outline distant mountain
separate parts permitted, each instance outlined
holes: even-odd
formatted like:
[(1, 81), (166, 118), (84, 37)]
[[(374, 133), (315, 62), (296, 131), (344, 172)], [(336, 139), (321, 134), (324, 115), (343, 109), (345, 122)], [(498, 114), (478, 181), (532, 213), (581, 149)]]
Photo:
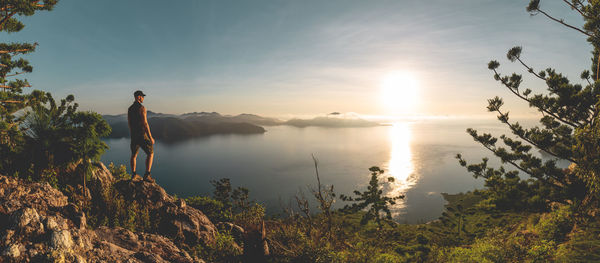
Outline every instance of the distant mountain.
[(211, 122), (213, 123), (170, 117), (154, 117), (149, 119), (149, 124), (152, 128), (152, 133), (155, 138), (165, 140), (171, 141), (189, 138), (217, 134), (257, 134), (267, 132), (264, 128), (253, 124), (243, 123)]
[[(243, 122), (244, 118), (232, 119), (232, 117), (222, 116), (217, 113), (207, 113), (209, 114), (200, 113), (177, 115), (156, 113), (148, 111), (148, 121), (151, 128), (152, 134), (155, 139), (172, 141), (216, 134), (258, 134), (266, 132), (264, 128), (251, 123)], [(105, 115), (104, 118), (112, 128), (112, 132), (108, 138), (120, 138), (129, 137), (129, 131), (126, 114), (118, 115)]]
[[(265, 126), (288, 125), (298, 127), (316, 126), (321, 127), (368, 127), (377, 126), (381, 124), (362, 119), (356, 114), (344, 114), (337, 112), (333, 112), (323, 116), (310, 119), (292, 119), (287, 121), (251, 114), (242, 114), (233, 116), (229, 115), (222, 115), (216, 112), (195, 112), (178, 115), (157, 113), (148, 110), (148, 119), (154, 139), (171, 140), (176, 140), (215, 134), (249, 134), (264, 133), (265, 129), (261, 125)], [(118, 138), (129, 137), (129, 131), (126, 114), (120, 114), (118, 115), (103, 115), (103, 117), (113, 129), (110, 138)]]
[(298, 127), (316, 126), (321, 127), (367, 127), (378, 126), (381, 124), (362, 119), (354, 115), (344, 115), (336, 112), (327, 115), (327, 116), (316, 117), (311, 119), (290, 119), (283, 124)]
[(283, 124), (283, 121), (273, 118), (264, 117), (252, 114), (242, 114), (234, 116), (226, 115), (221, 115), (215, 112), (208, 113), (208, 112), (196, 112), (183, 114), (180, 117), (184, 119), (197, 121), (208, 122), (220, 122), (243, 123), (249, 123), (257, 125), (273, 126)]

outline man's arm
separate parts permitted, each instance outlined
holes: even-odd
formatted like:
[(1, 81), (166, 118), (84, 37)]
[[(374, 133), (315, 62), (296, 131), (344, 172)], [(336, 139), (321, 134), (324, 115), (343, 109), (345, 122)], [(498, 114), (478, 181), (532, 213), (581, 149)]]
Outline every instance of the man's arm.
[(147, 115), (146, 108), (144, 107), (142, 107), (143, 124), (145, 132), (147, 133), (153, 145), (155, 142), (155, 141), (151, 134), (151, 133), (148, 122), (147, 121)]
[(130, 137), (132, 132), (131, 131), (131, 120), (128, 112), (127, 118), (129, 131), (130, 131)]

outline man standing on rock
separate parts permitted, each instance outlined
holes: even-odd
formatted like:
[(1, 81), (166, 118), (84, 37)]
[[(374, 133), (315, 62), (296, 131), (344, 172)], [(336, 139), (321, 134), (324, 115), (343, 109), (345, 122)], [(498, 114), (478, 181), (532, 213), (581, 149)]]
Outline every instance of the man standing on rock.
[(136, 162), (137, 154), (140, 147), (146, 154), (146, 171), (143, 178), (145, 181), (154, 182), (154, 179), (152, 178), (150, 173), (152, 165), (154, 153), (153, 152), (153, 145), (155, 141), (151, 134), (147, 119), (147, 113), (146, 109), (142, 104), (146, 95), (142, 91), (138, 90), (134, 92), (135, 101), (128, 109), (128, 123), (130, 132), (131, 144), (130, 143), (131, 151), (131, 167), (133, 180), (139, 180), (140, 176), (136, 172)]

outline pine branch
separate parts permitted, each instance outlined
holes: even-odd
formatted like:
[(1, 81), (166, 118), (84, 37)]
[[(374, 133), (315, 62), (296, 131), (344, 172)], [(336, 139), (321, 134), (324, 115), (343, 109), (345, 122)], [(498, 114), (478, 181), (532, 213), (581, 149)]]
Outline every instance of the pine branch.
[(14, 11), (12, 13), (8, 14), (1, 20), (0, 21), (0, 30), (2, 30), (4, 26), (4, 23), (7, 21), (18, 12)]
[[(512, 88), (511, 87), (505, 80), (499, 77), (500, 76), (496, 69), (492, 69), (500, 82), (504, 85), (514, 94), (521, 99), (522, 99), (530, 103), (531, 103), (531, 100), (521, 94), (516, 90)], [(545, 113), (566, 124), (574, 128), (576, 128), (580, 126), (576, 124), (562, 118), (542, 107), (535, 106), (543, 113)]]
[[(523, 172), (533, 177), (533, 173), (532, 171), (528, 171), (524, 168), (523, 168), (512, 160), (505, 160), (501, 158), (503, 162), (505, 162), (511, 164)], [(486, 144), (482, 144), (485, 148), (491, 151), (494, 155), (498, 156), (497, 154), (498, 152), (496, 147), (494, 145), (493, 147), (491, 146)]]
[(21, 72), (20, 72), (13, 74), (6, 75), (5, 77), (11, 77), (26, 73), (28, 73), (23, 71)]
[(566, 23), (561, 19), (557, 19), (551, 16), (542, 10), (541, 11), (538, 7), (537, 11), (541, 13), (547, 17), (548, 18), (563, 25), (567, 27), (575, 30), (580, 32), (581, 33), (586, 35), (589, 37), (595, 37), (595, 36), (579, 28)]
[(13, 53), (24, 52), (31, 51), (31, 49), (18, 49), (16, 50), (0, 50), (0, 54)]
[(545, 81), (548, 80), (544, 77), (543, 77), (536, 73), (535, 72), (532, 67), (530, 67), (523, 62), (520, 58), (520, 57), (515, 58), (526, 68), (528, 72), (536, 76), (536, 77)]
[[(512, 165), (521, 171), (529, 175), (529, 176), (537, 178), (537, 179), (552, 185), (560, 188), (564, 186), (558, 184), (555, 182), (542, 177), (539, 177), (535, 176), (533, 171), (529, 171), (524, 168), (520, 165), (515, 162), (515, 161), (503, 159), (501, 157), (502, 162), (508, 163)], [(486, 145), (484, 145), (484, 147), (491, 151), (497, 156), (498, 150), (494, 148), (492, 148)], [(552, 176), (553, 179), (558, 180), (557, 178), (553, 177)]]
[[(501, 121), (504, 123), (510, 128), (513, 133), (530, 144), (547, 153), (557, 158), (568, 160), (573, 163), (577, 163), (575, 160), (567, 157), (561, 157), (547, 149), (546, 149), (540, 145), (534, 142), (525, 136), (518, 133), (516, 127), (512, 124), (508, 122), (508, 120), (504, 121)], [(500, 115), (504, 115), (499, 109), (495, 109)]]
[[(578, 7), (567, 0), (563, 0), (563, 2), (564, 2), (568, 5), (573, 9), (577, 11), (582, 17), (587, 19), (588, 18), (590, 17), (586, 15), (585, 15), (582, 10), (578, 8)], [(582, 5), (583, 4), (578, 1), (576, 1), (580, 4), (578, 5)]]
[(13, 8), (15, 7), (8, 5), (7, 6), (0, 8), (0, 12), (3, 12)]
[[(4, 85), (0, 85), (0, 88), (9, 89), (13, 89), (15, 88), (10, 86)], [(22, 87), (31, 87), (31, 85), (25, 85)]]

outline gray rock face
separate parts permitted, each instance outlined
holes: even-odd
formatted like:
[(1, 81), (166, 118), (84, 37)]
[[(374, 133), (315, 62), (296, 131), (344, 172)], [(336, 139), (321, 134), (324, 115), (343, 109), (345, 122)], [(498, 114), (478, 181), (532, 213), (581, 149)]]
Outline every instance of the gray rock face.
[[(77, 206), (67, 201), (67, 197), (47, 184), (30, 183), (0, 175), (0, 262), (173, 262), (204, 262), (191, 256), (181, 249), (168, 237), (155, 234), (135, 233), (125, 229), (101, 227), (95, 230), (88, 229), (85, 216)], [(166, 217), (165, 224), (173, 227), (175, 235), (180, 233), (184, 240), (190, 244), (203, 242), (208, 243), (213, 242), (215, 231), (211, 222), (198, 210), (176, 204), (174, 198), (166, 194), (159, 185), (144, 182), (130, 185), (135, 188), (127, 188), (134, 194), (136, 199), (145, 199), (144, 204), (161, 211)], [(107, 177), (107, 181), (113, 180)]]

